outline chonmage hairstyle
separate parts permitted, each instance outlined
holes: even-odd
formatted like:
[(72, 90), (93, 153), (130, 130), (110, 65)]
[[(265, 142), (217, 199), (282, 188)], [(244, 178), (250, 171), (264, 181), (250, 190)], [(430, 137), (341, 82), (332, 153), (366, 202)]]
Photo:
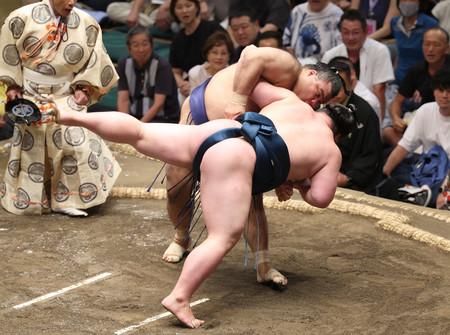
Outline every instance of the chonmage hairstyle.
[(333, 133), (335, 136), (339, 134), (343, 136), (347, 136), (351, 131), (357, 122), (355, 115), (356, 110), (355, 106), (351, 104), (347, 107), (338, 103), (331, 103), (318, 110), (326, 113), (333, 121)]

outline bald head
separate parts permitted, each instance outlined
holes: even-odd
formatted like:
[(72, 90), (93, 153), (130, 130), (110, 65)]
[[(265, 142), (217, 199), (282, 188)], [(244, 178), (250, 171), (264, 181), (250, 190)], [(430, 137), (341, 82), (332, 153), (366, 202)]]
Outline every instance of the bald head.
[(433, 27), (426, 31), (426, 33), (424, 34), (422, 47), (424, 56), (426, 60), (429, 64), (444, 64), (446, 55), (449, 51), (449, 37), (446, 31), (439, 27)]

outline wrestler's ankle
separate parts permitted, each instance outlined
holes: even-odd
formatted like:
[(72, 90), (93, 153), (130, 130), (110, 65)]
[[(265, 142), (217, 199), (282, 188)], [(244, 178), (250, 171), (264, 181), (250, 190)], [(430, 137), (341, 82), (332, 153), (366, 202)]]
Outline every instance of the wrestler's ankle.
[(177, 228), (174, 238), (174, 243), (178, 244), (186, 248), (189, 246), (191, 238), (187, 235), (189, 234), (189, 230), (178, 230)]

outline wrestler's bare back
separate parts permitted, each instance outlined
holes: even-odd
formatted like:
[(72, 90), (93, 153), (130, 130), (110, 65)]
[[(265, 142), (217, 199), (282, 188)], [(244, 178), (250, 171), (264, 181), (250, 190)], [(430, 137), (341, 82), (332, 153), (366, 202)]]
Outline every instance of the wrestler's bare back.
[[(299, 100), (295, 95), (290, 99), (286, 99), (278, 102), (274, 102), (262, 109), (260, 113), (270, 118), (275, 125), (278, 133), (283, 139), (288, 147), (291, 163), (291, 167), (288, 179), (300, 180), (311, 177), (326, 166), (330, 173), (334, 171), (336, 179), (341, 163), (341, 154), (334, 140), (333, 133), (328, 122), (332, 121), (322, 112), (315, 112), (309, 105)], [(294, 100), (295, 104), (291, 101)]]

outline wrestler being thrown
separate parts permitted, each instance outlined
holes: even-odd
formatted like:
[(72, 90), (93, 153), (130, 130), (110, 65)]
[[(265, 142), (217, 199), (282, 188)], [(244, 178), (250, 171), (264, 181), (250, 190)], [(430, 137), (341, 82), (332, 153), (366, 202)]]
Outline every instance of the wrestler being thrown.
[[(59, 122), (64, 125), (85, 127), (109, 141), (128, 143), (144, 154), (177, 166), (194, 169), (201, 178), (201, 199), (204, 218), (208, 233), (207, 238), (188, 255), (179, 278), (172, 292), (162, 301), (162, 305), (188, 327), (197, 328), (205, 321), (195, 318), (189, 304), (192, 296), (203, 282), (216, 268), (225, 256), (239, 240), (247, 221), (252, 194), (281, 186), (277, 194), (280, 201), (290, 199), (294, 188), (298, 189), (303, 199), (311, 205), (322, 208), (327, 207), (334, 197), (341, 160), (341, 155), (336, 143), (338, 136), (347, 134), (355, 121), (352, 110), (338, 104), (330, 105), (316, 112), (290, 91), (262, 82), (253, 90), (252, 97), (262, 108), (260, 113), (248, 113), (237, 120), (222, 119), (210, 121), (200, 125), (159, 124), (143, 123), (128, 115), (116, 112), (89, 113), (85, 114), (60, 110)], [(221, 189), (220, 196), (216, 190)]]

